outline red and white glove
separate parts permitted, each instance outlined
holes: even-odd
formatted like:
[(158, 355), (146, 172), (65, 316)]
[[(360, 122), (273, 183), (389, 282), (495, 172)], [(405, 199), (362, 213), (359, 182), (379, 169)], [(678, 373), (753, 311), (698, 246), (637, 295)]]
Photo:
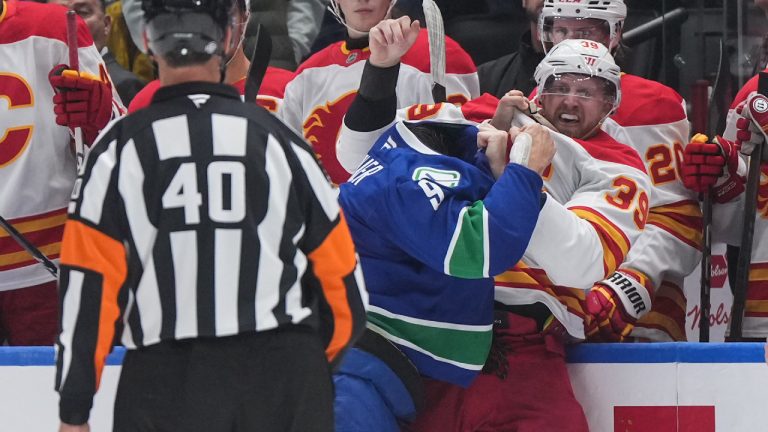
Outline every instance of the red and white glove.
[(105, 127), (112, 115), (112, 84), (86, 72), (80, 72), (70, 69), (65, 65), (61, 64), (54, 67), (49, 74), (49, 81), (54, 89), (55, 93), (53, 100), (57, 124), (71, 128), (82, 128), (84, 140), (87, 144), (92, 144), (101, 129)]
[(651, 296), (646, 287), (618, 270), (606, 279), (594, 285), (592, 289), (586, 295), (585, 303), (587, 339), (591, 341), (608, 342), (620, 342), (628, 337), (638, 319), (651, 310)]
[[(766, 140), (768, 125), (768, 97), (752, 92), (748, 98), (736, 107), (736, 130), (737, 138), (736, 142), (740, 147), (740, 153), (747, 155), (751, 155), (755, 147), (764, 143)], [(768, 160), (768, 152), (763, 151), (763, 161)]]
[(697, 134), (685, 148), (682, 171), (684, 184), (687, 188), (700, 193), (707, 193), (711, 187), (715, 202), (722, 203), (728, 202), (743, 192), (745, 179), (739, 168), (740, 157), (739, 152), (739, 146), (735, 143), (718, 136), (714, 139), (712, 143), (708, 143), (704, 135)]

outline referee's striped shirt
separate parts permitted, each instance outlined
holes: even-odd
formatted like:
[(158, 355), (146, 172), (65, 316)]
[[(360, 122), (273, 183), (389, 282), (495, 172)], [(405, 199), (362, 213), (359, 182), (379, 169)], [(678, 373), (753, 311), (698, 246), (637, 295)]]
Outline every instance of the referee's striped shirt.
[(309, 326), (318, 330), (326, 341), (330, 361), (364, 329), (366, 293), (348, 228), (337, 203), (337, 190), (331, 187), (309, 146), (266, 110), (241, 102), (235, 89), (220, 84), (190, 83), (160, 89), (149, 107), (112, 124), (101, 136), (92, 150), (74, 188), (62, 245), (60, 291), (62, 305), (61, 330), (57, 344), (57, 389), (61, 394), (62, 409), (92, 399), (116, 331), (128, 350), (168, 340), (232, 335), (294, 325)]

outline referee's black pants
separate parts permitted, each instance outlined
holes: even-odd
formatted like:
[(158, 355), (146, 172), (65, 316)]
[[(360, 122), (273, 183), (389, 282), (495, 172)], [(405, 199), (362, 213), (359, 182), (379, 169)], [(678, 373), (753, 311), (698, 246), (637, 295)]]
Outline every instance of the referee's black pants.
[(217, 338), (205, 338), (166, 342), (137, 350), (128, 350), (125, 356), (115, 402), (114, 432), (238, 432), (242, 431), (267, 432), (333, 432), (333, 392), (330, 371), (319, 336), (307, 330), (289, 329)]

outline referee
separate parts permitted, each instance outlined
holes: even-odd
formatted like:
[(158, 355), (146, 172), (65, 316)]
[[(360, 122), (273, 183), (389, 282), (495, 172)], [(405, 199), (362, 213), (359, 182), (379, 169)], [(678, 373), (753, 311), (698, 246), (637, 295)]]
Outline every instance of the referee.
[(232, 0), (144, 0), (148, 46), (157, 61), (162, 84), (150, 106), (112, 124), (97, 141), (73, 190), (61, 251), (61, 331), (58, 338), (56, 387), (60, 395), (60, 431), (88, 431), (89, 412), (116, 330), (127, 350), (115, 402), (114, 431), (333, 431), (331, 366), (364, 329), (366, 293), (347, 225), (337, 203), (337, 192), (329, 184), (310, 147), (272, 115), (255, 105), (241, 102), (236, 89), (220, 83), (226, 60), (240, 41)]

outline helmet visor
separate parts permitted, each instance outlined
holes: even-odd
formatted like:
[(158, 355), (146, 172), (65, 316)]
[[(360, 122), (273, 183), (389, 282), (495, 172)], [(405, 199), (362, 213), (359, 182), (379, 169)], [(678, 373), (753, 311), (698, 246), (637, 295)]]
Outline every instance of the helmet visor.
[(578, 98), (584, 102), (593, 102), (610, 105), (612, 107), (617, 103), (617, 92), (613, 83), (606, 79), (600, 77), (582, 74), (568, 73), (564, 74), (554, 74), (546, 80), (541, 92), (541, 96), (572, 97)]
[(568, 39), (586, 39), (601, 43), (606, 46), (609, 46), (611, 39), (611, 34), (610, 25), (607, 21), (595, 18), (569, 17), (554, 16), (544, 18), (541, 37), (543, 42), (550, 43), (554, 45)]

